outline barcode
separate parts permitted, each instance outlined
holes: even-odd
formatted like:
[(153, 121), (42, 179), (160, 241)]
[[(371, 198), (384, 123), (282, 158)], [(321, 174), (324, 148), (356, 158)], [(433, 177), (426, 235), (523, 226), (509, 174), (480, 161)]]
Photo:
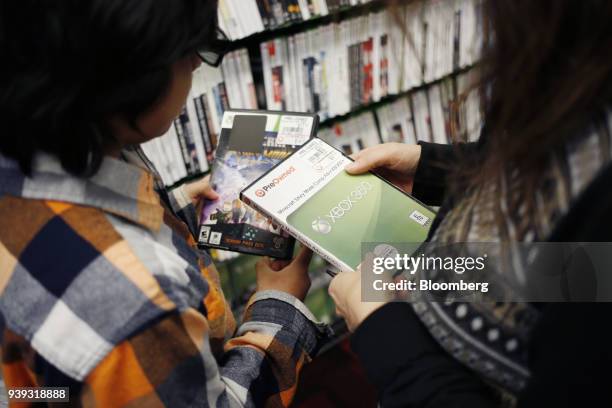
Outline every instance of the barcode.
[(283, 130), (286, 133), (293, 133), (300, 134), (304, 132), (304, 128), (300, 126), (291, 126), (289, 127), (284, 127)]
[(298, 146), (306, 142), (311, 132), (313, 122), (313, 118), (309, 117), (283, 116), (282, 115), (277, 136), (277, 143), (281, 145), (287, 145)]
[(327, 152), (323, 149), (318, 147), (315, 147), (315, 152), (308, 158), (309, 162), (313, 165), (317, 163), (325, 156)]

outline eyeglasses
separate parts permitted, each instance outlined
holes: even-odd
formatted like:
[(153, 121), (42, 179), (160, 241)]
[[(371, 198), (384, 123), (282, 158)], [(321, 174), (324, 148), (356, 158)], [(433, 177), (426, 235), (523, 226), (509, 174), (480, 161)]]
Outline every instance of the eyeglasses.
[(217, 28), (215, 29), (216, 38), (209, 43), (207, 45), (196, 51), (198, 55), (204, 63), (213, 67), (217, 67), (221, 65), (224, 55), (230, 51), (231, 42), (225, 33), (221, 29)]

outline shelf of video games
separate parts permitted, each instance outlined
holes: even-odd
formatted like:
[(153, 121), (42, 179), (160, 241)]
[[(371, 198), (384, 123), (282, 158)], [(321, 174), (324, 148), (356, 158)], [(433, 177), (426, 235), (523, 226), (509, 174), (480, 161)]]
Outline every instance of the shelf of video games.
[(291, 31), (301, 30), (312, 24), (324, 23), (336, 19), (344, 18), (350, 15), (386, 7), (387, 0), (238, 0), (219, 0), (219, 26), (231, 40), (237, 41), (254, 37), (259, 40), (268, 36), (275, 36)]
[[(173, 186), (208, 172), (212, 164), (223, 113), (227, 108), (258, 109), (317, 113), (321, 120), (318, 136), (348, 154), (382, 142), (414, 143), (421, 140), (448, 144), (452, 134), (462, 140), (474, 140), (479, 133), (481, 122), (479, 96), (472, 86), (475, 67), (479, 57), (482, 25), (479, 0), (428, 0), (380, 10), (355, 5), (362, 3), (383, 3), (375, 1), (339, 0), (239, 0), (220, 0), (220, 24), (230, 37), (247, 46), (229, 52), (219, 70), (203, 65), (194, 74), (193, 86), (186, 106), (167, 134), (141, 146), (158, 169), (166, 185)], [(254, 289), (256, 257), (211, 249), (221, 273), (222, 283), (235, 310), (239, 311)], [(326, 292), (329, 276), (322, 272), (326, 264), (316, 256), (311, 267), (313, 284), (306, 303), (321, 321), (334, 321), (334, 306)], [(275, 33), (275, 27), (285, 27), (353, 6), (361, 11), (344, 20), (327, 21), (290, 35), (261, 40), (259, 32)]]

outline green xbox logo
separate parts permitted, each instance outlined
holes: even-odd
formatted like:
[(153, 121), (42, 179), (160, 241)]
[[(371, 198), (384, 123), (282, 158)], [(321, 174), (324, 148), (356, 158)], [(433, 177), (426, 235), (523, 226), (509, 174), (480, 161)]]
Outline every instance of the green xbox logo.
[(316, 219), (312, 221), (312, 229), (316, 232), (323, 234), (327, 234), (331, 232), (332, 228), (331, 224), (326, 220), (321, 218), (322, 217), (317, 217)]

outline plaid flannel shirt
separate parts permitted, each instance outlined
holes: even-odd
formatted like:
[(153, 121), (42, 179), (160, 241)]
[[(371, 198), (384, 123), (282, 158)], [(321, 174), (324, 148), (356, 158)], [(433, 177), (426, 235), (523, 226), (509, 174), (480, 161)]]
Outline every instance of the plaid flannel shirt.
[(36, 158), (32, 177), (25, 177), (13, 161), (0, 156), (0, 316), (4, 321), (2, 333), (2, 369), (7, 388), (29, 386), (68, 386), (71, 405), (93, 407), (148, 406), (182, 407), (287, 406), (293, 397), (300, 369), (315, 349), (319, 332), (311, 314), (299, 300), (285, 293), (273, 291), (257, 293), (249, 302), (243, 323), (236, 332), (234, 320), (221, 291), (218, 274), (207, 253), (198, 250), (186, 223), (175, 217), (176, 210), (194, 215), (193, 209), (180, 190), (170, 195), (169, 202), (177, 208), (163, 206), (154, 187), (155, 176), (141, 167), (106, 157), (99, 172), (90, 179), (76, 178), (65, 173), (55, 158), (41, 154)]

